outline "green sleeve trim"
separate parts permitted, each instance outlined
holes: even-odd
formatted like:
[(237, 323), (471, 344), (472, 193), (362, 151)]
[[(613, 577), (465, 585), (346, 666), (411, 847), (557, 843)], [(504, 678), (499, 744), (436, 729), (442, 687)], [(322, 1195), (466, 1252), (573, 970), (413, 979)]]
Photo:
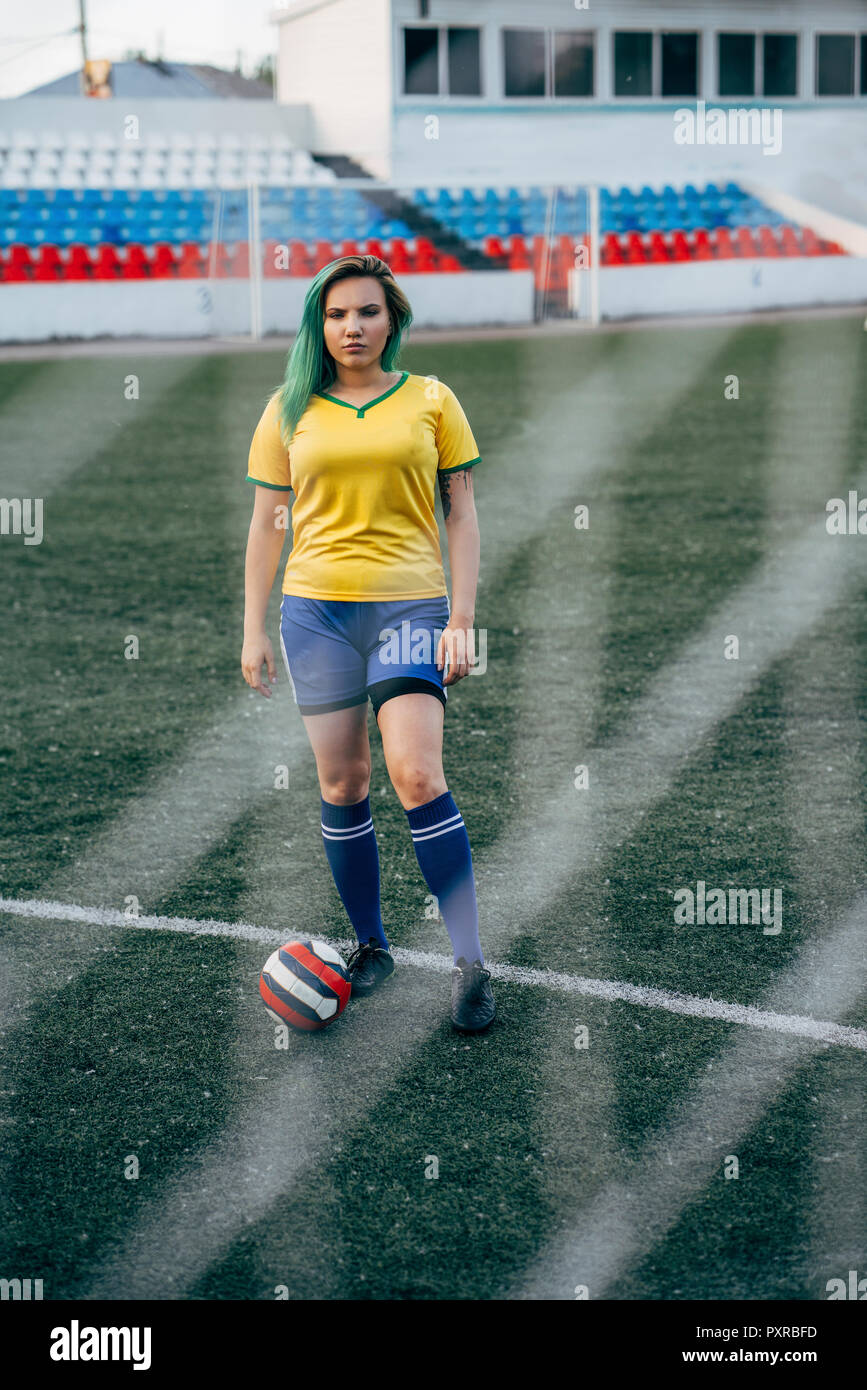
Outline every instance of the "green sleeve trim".
[(271, 489), (271, 490), (292, 491), (291, 485), (286, 485), (274, 484), (263, 481), (253, 477), (248, 474), (245, 480), (256, 485)]
[(449, 474), (453, 472), (460, 471), (474, 466), (481, 461), (481, 456), (477, 456), (477, 457), (465, 463), (445, 469), (438, 469), (438, 473), (444, 473)]

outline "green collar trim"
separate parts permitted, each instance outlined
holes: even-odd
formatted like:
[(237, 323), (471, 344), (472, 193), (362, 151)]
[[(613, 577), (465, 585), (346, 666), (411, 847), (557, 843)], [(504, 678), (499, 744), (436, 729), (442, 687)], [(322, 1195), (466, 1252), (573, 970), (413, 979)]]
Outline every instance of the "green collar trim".
[(364, 413), (393, 394), (405, 383), (409, 375), (409, 371), (403, 371), (399, 381), (381, 396), (370, 401), (359, 407), (325, 393), (314, 393), (323, 399), (355, 411), (358, 418), (364, 418)]

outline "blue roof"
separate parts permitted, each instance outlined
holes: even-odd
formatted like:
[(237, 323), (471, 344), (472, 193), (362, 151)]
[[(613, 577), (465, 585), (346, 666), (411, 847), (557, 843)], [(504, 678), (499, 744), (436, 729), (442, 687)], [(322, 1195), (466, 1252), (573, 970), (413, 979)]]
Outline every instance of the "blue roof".
[[(135, 59), (113, 63), (111, 77), (114, 96), (123, 99), (254, 99), (273, 100), (273, 92), (269, 83), (243, 77), (240, 73), (223, 70), (209, 65)], [(33, 89), (23, 96), (77, 96), (80, 92), (80, 73), (76, 71), (61, 78)]]

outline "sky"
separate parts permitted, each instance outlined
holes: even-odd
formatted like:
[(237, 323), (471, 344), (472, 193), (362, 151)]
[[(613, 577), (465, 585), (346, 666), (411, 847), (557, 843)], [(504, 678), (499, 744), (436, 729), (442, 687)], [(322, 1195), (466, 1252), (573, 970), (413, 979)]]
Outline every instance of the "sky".
[[(276, 50), (277, 27), (269, 22), (269, 15), (280, 6), (277, 0), (149, 0), (143, 5), (127, 0), (86, 0), (89, 57), (120, 60), (127, 49), (143, 50), (147, 57), (161, 56), (169, 60), (207, 63), (233, 69), (240, 49), (243, 72), (248, 73), (259, 60)], [(80, 67), (79, 0), (40, 0), (29, 6), (17, 0), (0, 0), (0, 98), (18, 96), (38, 85), (60, 77)], [(56, 38), (75, 27), (77, 32)]]

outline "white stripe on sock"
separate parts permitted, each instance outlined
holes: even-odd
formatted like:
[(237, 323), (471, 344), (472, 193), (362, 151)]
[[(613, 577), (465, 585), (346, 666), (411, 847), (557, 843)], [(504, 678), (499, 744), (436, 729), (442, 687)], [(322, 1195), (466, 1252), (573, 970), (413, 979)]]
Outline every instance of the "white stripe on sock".
[(360, 835), (368, 833), (373, 827), (372, 817), (358, 827), (350, 827), (342, 829), (326, 826), (324, 822), (320, 822), (323, 834), (326, 838), (330, 838), (336, 840), (343, 840), (356, 837)]

